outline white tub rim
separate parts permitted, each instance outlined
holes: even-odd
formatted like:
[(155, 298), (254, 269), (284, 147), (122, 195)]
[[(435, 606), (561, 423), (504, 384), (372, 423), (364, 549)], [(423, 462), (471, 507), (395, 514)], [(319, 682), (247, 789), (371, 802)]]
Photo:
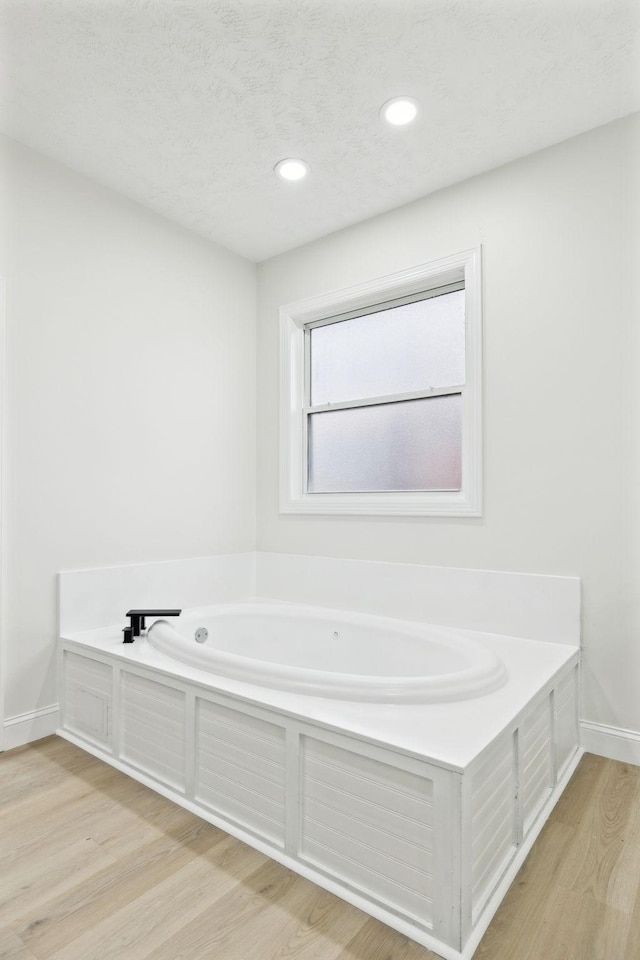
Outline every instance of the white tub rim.
[[(478, 697), (495, 691), (505, 684), (508, 674), (502, 660), (466, 630), (357, 612), (278, 601), (251, 600), (186, 609), (181, 618), (155, 620), (148, 628), (147, 638), (151, 646), (173, 660), (218, 675), (263, 687), (317, 697), (363, 702), (409, 704), (447, 702)], [(416, 676), (396, 675), (390, 677), (344, 673), (270, 663), (217, 649), (213, 651), (184, 636), (178, 628), (182, 624), (196, 624), (200, 617), (234, 614), (275, 615), (291, 619), (304, 616), (323, 621), (337, 621), (387, 630), (419, 638), (444, 646), (450, 643), (469, 660), (469, 666), (455, 672)], [(221, 669), (213, 670), (211, 664)]]

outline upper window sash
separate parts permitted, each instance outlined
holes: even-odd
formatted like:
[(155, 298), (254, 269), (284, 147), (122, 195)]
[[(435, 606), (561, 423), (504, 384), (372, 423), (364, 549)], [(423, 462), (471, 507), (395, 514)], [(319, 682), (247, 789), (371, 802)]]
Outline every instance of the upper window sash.
[(439, 297), (465, 288), (464, 280), (440, 286), (402, 297), (396, 298), (304, 324), (304, 415), (320, 412), (424, 398), (434, 396), (442, 396), (462, 393), (465, 384), (450, 385), (440, 388), (426, 388), (393, 394), (385, 394), (377, 396), (367, 396), (351, 400), (329, 402), (322, 404), (314, 404), (311, 399), (311, 387), (312, 379), (311, 330), (366, 316), (375, 315), (394, 308)]

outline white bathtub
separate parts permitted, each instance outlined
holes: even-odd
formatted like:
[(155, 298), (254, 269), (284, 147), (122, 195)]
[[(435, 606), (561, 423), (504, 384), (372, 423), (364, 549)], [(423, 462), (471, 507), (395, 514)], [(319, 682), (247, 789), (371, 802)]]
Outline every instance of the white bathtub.
[[(251, 602), (225, 605), (194, 611), (172, 621), (160, 620), (151, 625), (147, 634), (150, 645), (171, 658), (222, 676), (276, 689), (317, 696), (369, 702), (425, 703), (465, 699), (491, 692), (504, 684), (508, 675), (498, 656), (462, 631), (385, 618), (289, 604)], [(196, 640), (196, 631), (206, 630), (209, 636), (203, 643)]]
[[(61, 637), (59, 652), (60, 734), (68, 739), (405, 934), (447, 960), (469, 960), (490, 919), (578, 762), (578, 647), (479, 633), (265, 600), (188, 609), (171, 623), (158, 621), (132, 644), (122, 643), (122, 622)], [(210, 634), (201, 645), (193, 634), (204, 625)]]

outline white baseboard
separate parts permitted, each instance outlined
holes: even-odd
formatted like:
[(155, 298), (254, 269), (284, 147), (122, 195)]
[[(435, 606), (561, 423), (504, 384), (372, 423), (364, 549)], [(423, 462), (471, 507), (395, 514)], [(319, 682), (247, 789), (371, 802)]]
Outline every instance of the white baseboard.
[(640, 766), (640, 732), (606, 725), (583, 720), (580, 724), (581, 732), (581, 743), (585, 751), (611, 759)]
[(40, 739), (55, 734), (59, 723), (59, 710), (58, 703), (50, 706), (6, 719), (4, 723), (4, 751), (9, 750)]

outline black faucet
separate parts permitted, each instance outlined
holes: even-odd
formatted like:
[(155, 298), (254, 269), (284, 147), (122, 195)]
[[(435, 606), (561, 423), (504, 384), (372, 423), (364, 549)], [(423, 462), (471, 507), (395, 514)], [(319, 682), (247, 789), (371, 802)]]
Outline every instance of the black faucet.
[(123, 628), (124, 638), (123, 643), (130, 643), (134, 641), (135, 637), (139, 636), (142, 629), (145, 629), (145, 620), (146, 616), (153, 617), (178, 616), (181, 614), (181, 609), (132, 609), (127, 612), (126, 616), (130, 618), (130, 626)]

